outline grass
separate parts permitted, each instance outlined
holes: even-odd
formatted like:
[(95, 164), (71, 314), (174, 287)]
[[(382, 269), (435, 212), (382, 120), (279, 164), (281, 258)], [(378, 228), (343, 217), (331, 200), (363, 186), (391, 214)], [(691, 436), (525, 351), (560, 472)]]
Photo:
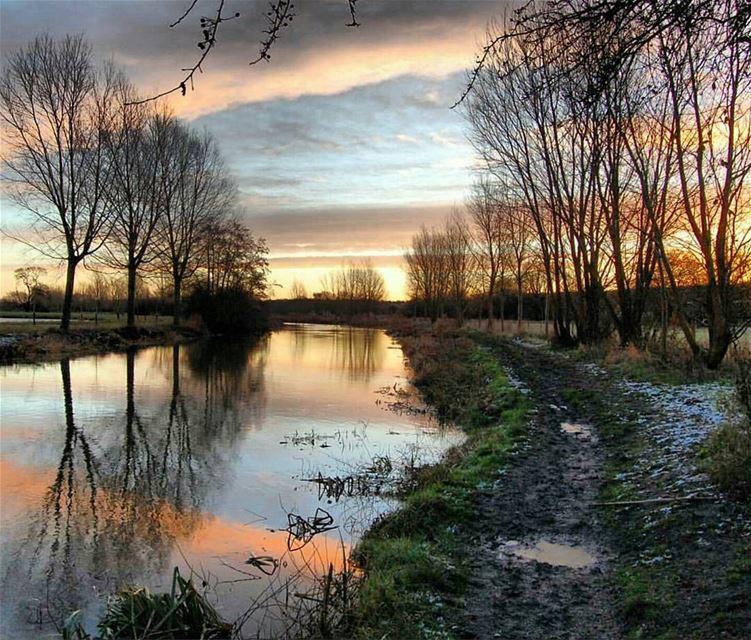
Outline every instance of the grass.
[(406, 349), (416, 370), (416, 379), (429, 401), (444, 418), (449, 417), (468, 432), (465, 443), (451, 450), (442, 462), (419, 470), (400, 509), (375, 523), (355, 549), (353, 559), (365, 571), (358, 598), (345, 628), (340, 629), (338, 637), (359, 640), (375, 638), (453, 638), (453, 631), (449, 623), (451, 610), (459, 602), (466, 585), (462, 530), (473, 518), (476, 495), (498, 478), (516, 444), (525, 435), (528, 407), (526, 398), (510, 386), (506, 375), (492, 351), (467, 338), (454, 335), (442, 338), (422, 336), (419, 344), (411, 343)]
[(12, 325), (17, 339), (0, 344), (0, 362), (5, 363), (41, 362), (65, 358), (104, 353), (135, 347), (172, 344), (201, 336), (200, 332), (188, 326), (173, 329), (166, 318), (158, 324), (137, 324), (135, 328), (129, 328), (122, 322), (106, 324), (73, 325), (70, 332), (64, 334), (56, 327), (36, 325), (36, 329), (28, 332), (24, 331), (25, 324)]
[(751, 425), (744, 420), (729, 422), (721, 426), (710, 435), (704, 451), (705, 468), (716, 486), (725, 492), (747, 502), (751, 509)]
[[(751, 550), (735, 532), (731, 534), (726, 528), (738, 508), (729, 502), (719, 504), (698, 502), (660, 506), (608, 507), (603, 510), (603, 518), (608, 525), (620, 551), (613, 564), (612, 579), (626, 639), (697, 640), (708, 637), (740, 638), (745, 636), (742, 630), (747, 620), (747, 596), (751, 578)], [(641, 431), (635, 427), (634, 417), (642, 408), (624, 399), (592, 397), (592, 406), (596, 410), (603, 440), (607, 447), (605, 470), (606, 479), (601, 495), (602, 501), (637, 500), (645, 495), (670, 495), (672, 489), (639, 465), (653, 450)], [(740, 450), (717, 441), (717, 447), (727, 455), (737, 456)], [(718, 460), (705, 451), (706, 465)], [(730, 464), (735, 472), (748, 466)], [(721, 430), (714, 436), (725, 438)]]
[[(196, 590), (192, 582), (181, 576), (179, 570), (175, 567), (171, 591), (167, 593), (153, 593), (145, 588), (124, 589), (109, 600), (105, 614), (98, 624), (98, 638), (105, 640), (120, 638), (136, 638), (140, 640), (210, 640), (231, 638), (232, 625), (222, 620), (216, 611), (200, 592)], [(63, 632), (63, 640), (89, 640), (90, 636), (82, 629), (75, 614), (67, 619)]]
[(737, 372), (736, 377), (736, 393), (732, 402), (730, 415), (722, 426), (712, 433), (704, 449), (704, 466), (714, 483), (725, 492), (747, 502), (747, 507), (751, 510), (751, 356), (747, 353), (737, 349), (735, 355)]
[[(33, 324), (31, 313), (15, 311), (0, 312), (0, 333), (5, 334), (34, 333), (40, 333), (59, 328), (59, 322), (49, 322), (50, 319), (60, 320), (60, 314), (55, 312), (37, 313), (37, 323)], [(74, 329), (88, 329), (105, 330), (118, 328), (126, 326), (126, 315), (121, 313), (119, 319), (116, 314), (107, 312), (98, 314), (98, 322), (95, 322), (95, 314), (91, 312), (81, 312), (72, 314), (70, 326)], [(137, 325), (146, 327), (165, 326), (172, 324), (172, 316), (137, 316)], [(15, 322), (3, 322), (1, 318), (14, 318)], [(25, 320), (23, 323), (17, 320)], [(43, 323), (38, 320), (45, 320)]]
[(675, 386), (688, 383), (727, 382), (733, 379), (735, 367), (732, 357), (728, 357), (719, 369), (711, 371), (693, 358), (685, 345), (671, 343), (665, 356), (650, 349), (640, 349), (632, 345), (623, 348), (610, 341), (591, 345), (582, 345), (576, 350), (567, 352), (575, 359), (585, 362), (593, 362), (606, 368), (624, 379)]

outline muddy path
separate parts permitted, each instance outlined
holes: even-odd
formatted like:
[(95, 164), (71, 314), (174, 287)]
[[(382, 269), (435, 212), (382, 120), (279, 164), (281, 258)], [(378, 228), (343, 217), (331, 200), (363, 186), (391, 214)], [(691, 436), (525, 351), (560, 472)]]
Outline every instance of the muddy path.
[(595, 507), (603, 479), (604, 451), (596, 432), (595, 417), (583, 406), (568, 406), (577, 389), (590, 393), (594, 385), (600, 385), (604, 394), (606, 385), (543, 351), (511, 343), (497, 349), (497, 354), (530, 396), (535, 407), (529, 428), (529, 438), (504, 476), (479, 498), (478, 518), (474, 525), (470, 584), (467, 594), (463, 636), (469, 638), (540, 639), (613, 639), (621, 636), (608, 583), (609, 559), (614, 553)]
[[(460, 627), (462, 638), (608, 640), (626, 637), (751, 638), (751, 519), (746, 508), (717, 493), (698, 469), (695, 447), (686, 445), (687, 436), (704, 423), (695, 415), (707, 387), (687, 390), (624, 382), (601, 369), (522, 341), (495, 341), (487, 346), (507, 369), (515, 384), (528, 394), (534, 407), (527, 439), (504, 474), (477, 499), (477, 518), (470, 528), (470, 575)], [(636, 506), (602, 506), (604, 488), (611, 492), (615, 486), (618, 498), (636, 499)], [(649, 504), (651, 498), (701, 493), (706, 499), (665, 504)]]

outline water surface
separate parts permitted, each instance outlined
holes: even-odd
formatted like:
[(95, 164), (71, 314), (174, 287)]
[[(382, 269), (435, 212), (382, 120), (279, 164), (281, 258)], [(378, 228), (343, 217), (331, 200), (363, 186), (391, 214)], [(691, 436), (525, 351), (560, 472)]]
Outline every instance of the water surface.
[[(328, 498), (310, 478), (355, 475), (381, 456), (396, 463), (418, 452), (425, 460), (436, 456), (457, 437), (435, 429), (423, 414), (390, 412), (388, 406), (408, 386), (401, 348), (382, 331), (296, 324), (254, 343), (217, 341), (62, 361), (58, 363), (6, 367), (1, 370), (0, 513), (2, 604), (0, 628), (3, 637), (32, 638), (51, 632), (65, 613), (78, 609), (91, 629), (107, 595), (130, 583), (168, 591), (174, 566), (203, 584), (225, 619), (234, 620), (292, 576), (325, 572), (330, 563), (340, 566), (342, 554), (375, 516), (395, 505), (381, 496)], [(289, 544), (289, 517), (312, 518), (318, 509), (326, 509), (334, 524), (308, 544)], [(284, 611), (261, 607), (249, 614), (245, 634), (270, 633), (284, 621)], [(279, 563), (272, 579), (244, 561), (264, 555)]]

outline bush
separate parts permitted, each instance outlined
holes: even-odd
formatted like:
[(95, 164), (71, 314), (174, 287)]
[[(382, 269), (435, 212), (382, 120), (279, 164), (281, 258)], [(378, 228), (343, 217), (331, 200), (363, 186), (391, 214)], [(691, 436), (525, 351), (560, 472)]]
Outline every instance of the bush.
[(186, 308), (188, 315), (198, 316), (209, 331), (215, 334), (260, 334), (268, 328), (267, 318), (258, 300), (240, 288), (226, 289), (216, 292), (211, 292), (204, 286), (199, 286), (194, 289), (188, 298)]
[(713, 481), (724, 491), (744, 499), (751, 499), (751, 361), (743, 357), (737, 357), (738, 373), (736, 383), (737, 400), (741, 410), (740, 415), (721, 427), (711, 435), (707, 447), (708, 461), (708, 472)]
[(722, 426), (712, 434), (709, 441), (707, 451), (709, 459), (708, 471), (713, 481), (723, 490), (744, 499), (751, 499), (751, 429), (747, 423), (731, 423)]

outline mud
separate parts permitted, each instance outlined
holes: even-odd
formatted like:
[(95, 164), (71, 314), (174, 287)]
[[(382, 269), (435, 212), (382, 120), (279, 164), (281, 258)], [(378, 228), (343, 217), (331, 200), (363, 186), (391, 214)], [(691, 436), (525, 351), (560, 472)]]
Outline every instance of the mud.
[(516, 541), (507, 541), (501, 548), (500, 553), (508, 557), (542, 563), (554, 566), (561, 566), (573, 569), (582, 569), (590, 567), (596, 563), (596, 557), (584, 549), (579, 547), (540, 540), (530, 547)]
[[(597, 440), (578, 437), (562, 430), (561, 423), (590, 424), (591, 417), (569, 408), (560, 391), (561, 379), (569, 386), (573, 377), (561, 371), (560, 364), (551, 362), (545, 351), (507, 343), (497, 354), (526, 388), (536, 408), (531, 420), (527, 444), (519, 452), (507, 473), (481, 497), (477, 506), (479, 517), (474, 526), (470, 585), (466, 595), (462, 637), (484, 639), (548, 639), (609, 640), (621, 637), (621, 629), (614, 613), (613, 595), (607, 577), (609, 569), (606, 558), (613, 554), (595, 506), (603, 479), (604, 452)], [(566, 539), (568, 548), (587, 549), (586, 570), (559, 562), (529, 561), (543, 559), (538, 541), (554, 541)], [(497, 552), (506, 540), (518, 541), (528, 560), (519, 559), (518, 554)]]
[[(639, 499), (711, 489), (697, 467), (696, 452), (683, 452), (680, 465), (665, 465), (661, 459), (671, 460), (671, 443), (659, 426), (672, 420), (647, 394), (641, 394), (597, 366), (580, 364), (560, 353), (509, 341), (490, 346), (534, 404), (527, 441), (504, 474), (477, 501), (477, 520), (470, 525), (469, 583), (456, 633), (462, 638), (518, 640), (613, 640), (627, 637), (734, 638), (751, 637), (751, 579), (745, 573), (734, 582), (726, 578), (734, 562), (751, 546), (751, 524), (744, 508), (717, 494), (714, 501), (650, 504), (619, 508), (601, 506), (607, 464), (626, 465), (629, 485)], [(655, 601), (629, 605), (618, 576), (651, 562), (666, 564), (660, 576), (668, 585), (661, 594), (649, 583)], [(645, 621), (642, 606), (650, 607), (651, 619)], [(660, 467), (661, 475), (648, 472), (654, 464)], [(656, 558), (651, 549), (668, 549)], [(646, 467), (640, 457), (651, 460)]]

